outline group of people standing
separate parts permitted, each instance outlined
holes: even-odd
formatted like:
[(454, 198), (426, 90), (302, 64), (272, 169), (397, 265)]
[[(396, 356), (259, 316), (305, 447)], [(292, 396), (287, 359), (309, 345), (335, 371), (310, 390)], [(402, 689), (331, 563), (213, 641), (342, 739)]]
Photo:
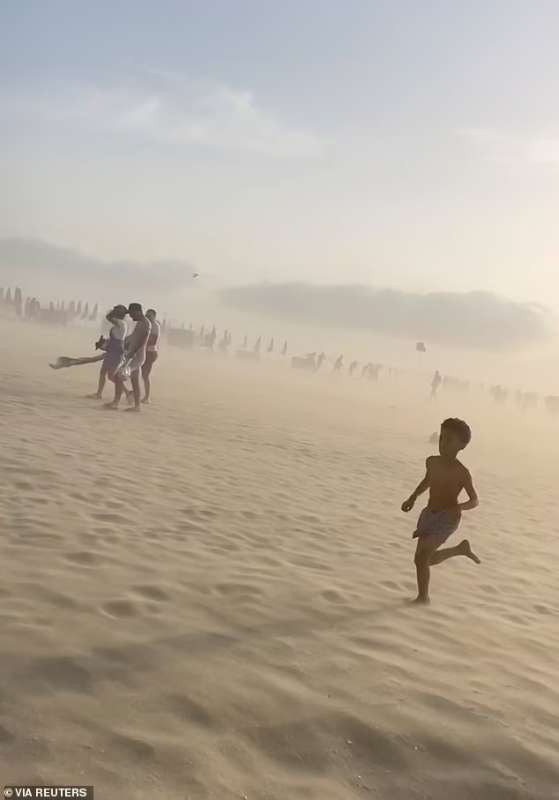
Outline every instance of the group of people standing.
[[(50, 367), (58, 369), (98, 362), (102, 362), (99, 377), (97, 391), (88, 397), (101, 400), (107, 379), (114, 384), (114, 399), (105, 405), (106, 410), (118, 410), (123, 394), (127, 397), (130, 407), (126, 410), (140, 412), (142, 403), (149, 403), (151, 395), (151, 374), (153, 366), (158, 357), (161, 328), (154, 308), (144, 312), (140, 303), (132, 303), (128, 306), (116, 305), (106, 316), (110, 329), (107, 337), (101, 336), (94, 346), (103, 353), (92, 357), (74, 358), (62, 356)], [(129, 334), (126, 319), (128, 315), (135, 324)], [(142, 399), (140, 379), (144, 380), (144, 395)], [(129, 380), (131, 388), (126, 387)]]

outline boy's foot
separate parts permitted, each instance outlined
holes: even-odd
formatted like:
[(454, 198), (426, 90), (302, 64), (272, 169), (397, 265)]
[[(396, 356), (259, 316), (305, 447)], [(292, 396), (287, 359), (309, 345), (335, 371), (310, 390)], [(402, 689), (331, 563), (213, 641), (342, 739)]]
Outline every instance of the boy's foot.
[(151, 401), (147, 398), (144, 398), (140, 401), (144, 404), (150, 404)]
[(105, 403), (103, 407), (104, 410), (111, 411), (118, 411), (118, 407), (119, 406), (114, 403)]
[(430, 603), (430, 598), (428, 597), (422, 597), (418, 596), (417, 598), (412, 601), (411, 602), (412, 605), (429, 605)]
[(124, 410), (127, 412), (132, 412), (139, 413), (141, 410), (142, 409), (138, 406), (133, 406), (126, 409)]
[(102, 395), (95, 393), (93, 394), (89, 394), (85, 396), (85, 399), (91, 399), (100, 400), (102, 399)]
[(459, 545), (459, 554), (467, 557), (475, 563), (480, 565), (481, 561), (479, 558), (471, 549), (470, 544), (468, 540), (463, 540)]

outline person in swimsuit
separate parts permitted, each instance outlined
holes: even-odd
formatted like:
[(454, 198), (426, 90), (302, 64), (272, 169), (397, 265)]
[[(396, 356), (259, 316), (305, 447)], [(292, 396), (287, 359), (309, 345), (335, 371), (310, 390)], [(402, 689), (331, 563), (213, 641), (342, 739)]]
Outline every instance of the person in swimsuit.
[[(413, 493), (402, 505), (402, 511), (407, 513), (412, 510), (418, 497), (429, 488), (429, 498), (427, 506), (420, 515), (413, 538), (418, 539), (414, 560), (416, 567), (418, 590), (417, 603), (429, 603), (430, 566), (437, 565), (454, 556), (466, 556), (479, 565), (480, 559), (472, 552), (469, 541), (465, 539), (458, 545), (438, 550), (441, 546), (459, 527), (462, 512), (476, 508), (479, 503), (470, 472), (457, 458), (458, 453), (468, 445), (471, 439), (470, 427), (461, 419), (446, 419), (441, 426), (439, 441), (439, 456), (432, 456), (426, 459), (426, 475)], [(459, 504), (458, 499), (464, 489), (469, 499)]]
[(107, 314), (106, 319), (111, 325), (110, 331), (107, 339), (101, 337), (98, 343), (99, 347), (105, 350), (105, 354), (100, 371), (97, 392), (86, 397), (101, 400), (107, 377), (114, 382), (114, 375), (124, 358), (124, 343), (126, 338), (127, 330), (125, 319), (128, 313), (128, 309), (123, 305), (117, 305)]
[(113, 402), (104, 405), (107, 410), (118, 410), (121, 397), (125, 390), (123, 377), (129, 373), (132, 386), (134, 405), (126, 411), (140, 412), (141, 408), (140, 397), (140, 371), (145, 361), (147, 344), (151, 329), (151, 324), (144, 314), (142, 307), (139, 303), (132, 303), (128, 308), (129, 315), (136, 324), (132, 334), (125, 339), (124, 347), (125, 351), (123, 364), (115, 371), (115, 394)]
[(151, 384), (150, 377), (153, 366), (158, 357), (159, 349), (159, 342), (161, 334), (161, 325), (157, 319), (157, 315), (155, 309), (149, 309), (146, 313), (146, 317), (149, 321), (151, 325), (151, 329), (148, 340), (146, 350), (146, 358), (142, 368), (142, 377), (144, 385), (144, 397), (141, 403), (150, 404)]
[(111, 325), (108, 338), (101, 337), (96, 343), (96, 349), (104, 351), (97, 356), (72, 358), (65, 356), (59, 357), (56, 362), (49, 365), (54, 369), (58, 369), (94, 363), (102, 361), (98, 390), (96, 394), (89, 397), (100, 398), (106, 379), (114, 380), (114, 375), (123, 358), (124, 352), (124, 342), (126, 334), (126, 325), (124, 319), (128, 312), (127, 308), (122, 305), (116, 305), (107, 315), (106, 319)]

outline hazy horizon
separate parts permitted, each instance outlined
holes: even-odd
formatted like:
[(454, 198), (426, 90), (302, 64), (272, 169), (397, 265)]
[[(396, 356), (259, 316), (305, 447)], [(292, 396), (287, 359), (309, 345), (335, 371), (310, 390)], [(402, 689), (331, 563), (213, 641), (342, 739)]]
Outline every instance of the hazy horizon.
[[(220, 332), (227, 328), (233, 332), (233, 350), (248, 336), (252, 345), (257, 336), (264, 336), (265, 348), (272, 337), (278, 346), (287, 338), (290, 354), (324, 350), (332, 358), (343, 352), (347, 362), (355, 358), (427, 373), (439, 369), (446, 373), (475, 381), (504, 383), (512, 387), (549, 393), (559, 392), (555, 369), (557, 346), (555, 319), (533, 304), (518, 304), (498, 296), (461, 293), (425, 295), (347, 285), (278, 284), (224, 285), (203, 275), (193, 280), (191, 264), (176, 262), (103, 262), (79, 253), (35, 242), (0, 239), (0, 286), (20, 284), (25, 294), (37, 294), (43, 302), (59, 299), (99, 302), (102, 309), (112, 303), (136, 300), (157, 308), (161, 316), (174, 324), (217, 325)], [(428, 352), (419, 358), (414, 348), (417, 339), (425, 339)], [(67, 341), (71, 347), (75, 336)]]

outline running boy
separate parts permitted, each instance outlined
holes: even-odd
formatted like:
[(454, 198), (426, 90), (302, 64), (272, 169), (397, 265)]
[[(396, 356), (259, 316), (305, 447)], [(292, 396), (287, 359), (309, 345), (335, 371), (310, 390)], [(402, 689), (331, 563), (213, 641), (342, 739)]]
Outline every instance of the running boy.
[[(463, 420), (450, 418), (442, 422), (439, 440), (439, 456), (432, 456), (426, 459), (426, 475), (414, 492), (402, 505), (402, 511), (407, 512), (412, 510), (418, 497), (429, 488), (429, 500), (426, 508), (421, 512), (413, 538), (418, 538), (415, 555), (418, 589), (417, 603), (429, 603), (430, 566), (439, 564), (452, 557), (462, 555), (479, 564), (480, 560), (472, 551), (468, 539), (455, 546), (437, 550), (458, 528), (462, 512), (478, 507), (478, 497), (469, 472), (457, 458), (458, 453), (468, 445), (471, 439), (471, 430)], [(463, 489), (467, 493), (468, 501), (459, 503), (458, 499)]]

